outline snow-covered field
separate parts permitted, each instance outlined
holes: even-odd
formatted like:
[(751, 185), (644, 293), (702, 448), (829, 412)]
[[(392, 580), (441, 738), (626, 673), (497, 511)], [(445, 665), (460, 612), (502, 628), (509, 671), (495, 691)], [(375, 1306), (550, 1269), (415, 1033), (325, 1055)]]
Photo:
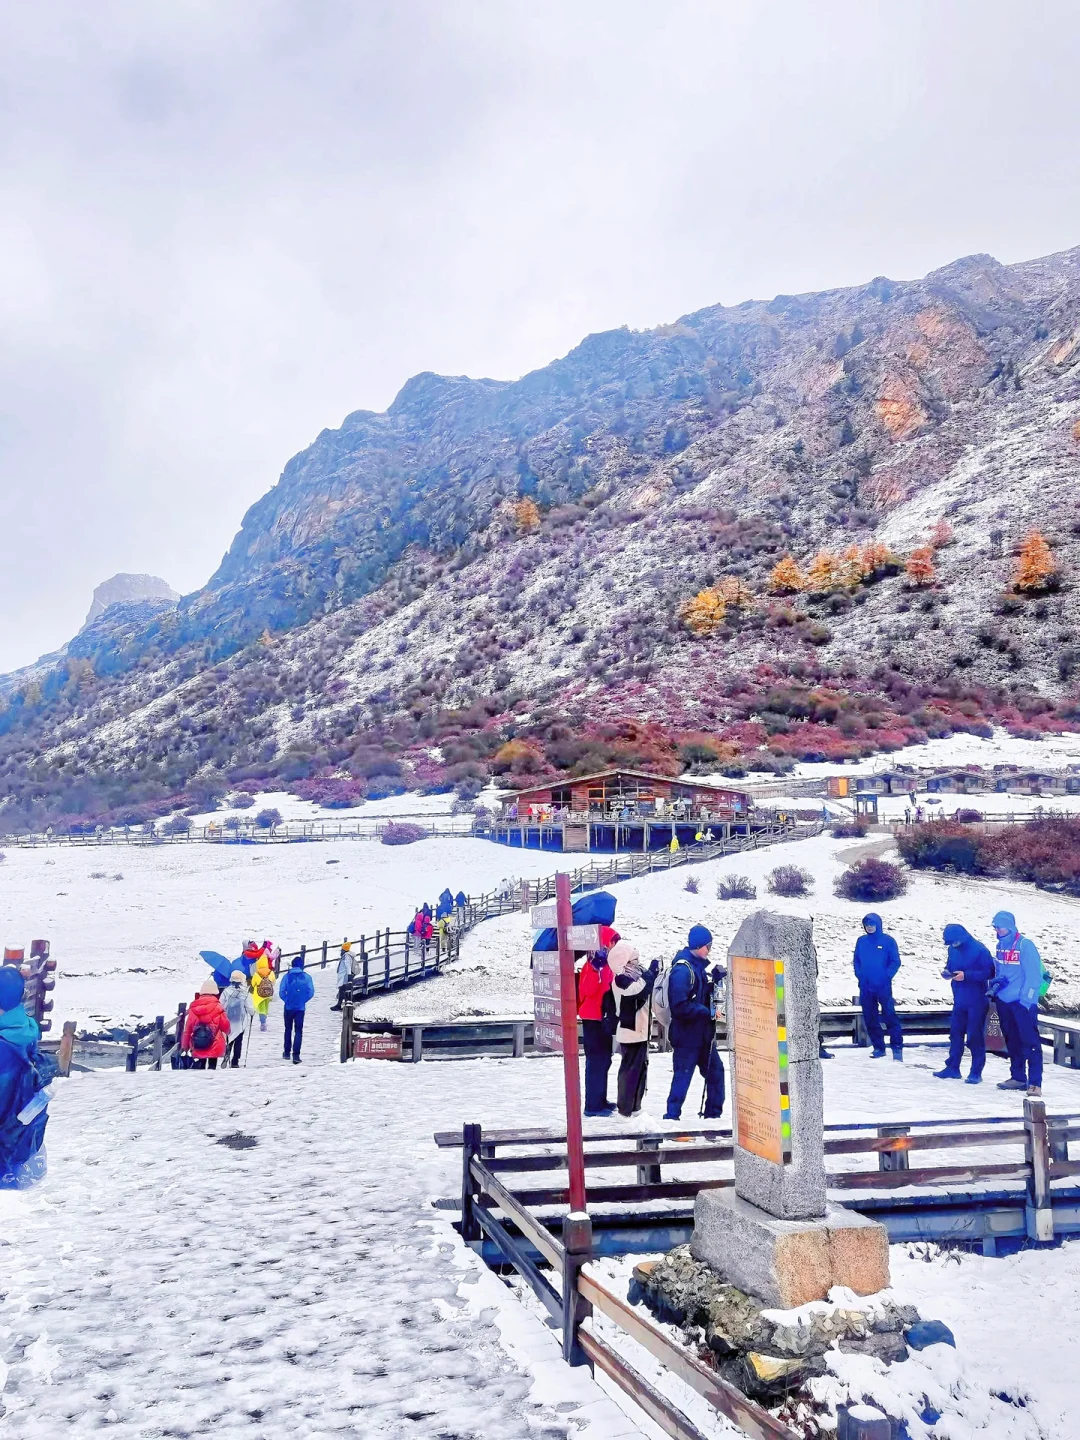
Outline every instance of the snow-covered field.
[[(15, 1440), (79, 1440), (105, 1432), (124, 1440), (213, 1435), (232, 1440), (319, 1440), (338, 1435), (616, 1440), (657, 1433), (639, 1417), (631, 1422), (587, 1373), (562, 1366), (555, 1335), (474, 1258), (430, 1200), (459, 1191), (460, 1155), (434, 1148), (431, 1132), (476, 1120), (489, 1127), (561, 1123), (561, 1066), (557, 1057), (450, 1062), (337, 1064), (331, 977), (317, 973), (302, 1067), (279, 1060), (280, 1019), (274, 1002), (268, 1035), (252, 1039), (252, 1065), (229, 1072), (100, 1072), (57, 1084), (48, 1139), (50, 1174), (33, 1192), (0, 1196), (0, 1433)], [(892, 1249), (894, 1294), (953, 1327), (959, 1349), (883, 1372), (878, 1362), (843, 1363), (841, 1378), (878, 1397), (923, 1386), (961, 1410), (938, 1434), (953, 1440), (1072, 1440), (1080, 1369), (1080, 1331), (1071, 1297), (1080, 1274), (1080, 1244), (993, 1261)], [(843, 1047), (825, 1067), (827, 1120), (868, 1114), (866, 1076), (872, 1074), (874, 1118), (1018, 1114), (1021, 1100), (993, 1089), (946, 1085), (930, 1077), (941, 1049), (913, 1046), (903, 1067)], [(1080, 1073), (1049, 1067), (1045, 1092), (1051, 1111), (1080, 1109)], [(643, 1121), (658, 1124), (670, 1075), (669, 1057), (653, 1057)], [(245, 1150), (217, 1143), (238, 1132), (258, 1142)]]

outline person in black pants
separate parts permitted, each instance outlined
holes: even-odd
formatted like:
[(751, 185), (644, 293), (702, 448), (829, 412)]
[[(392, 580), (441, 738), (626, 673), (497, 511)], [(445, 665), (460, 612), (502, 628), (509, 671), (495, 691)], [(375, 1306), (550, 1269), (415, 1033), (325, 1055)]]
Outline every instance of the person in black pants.
[(282, 979), (279, 988), (279, 996), (284, 1008), (284, 1042), (283, 1059), (291, 1059), (294, 1064), (302, 1063), (300, 1054), (306, 1005), (314, 997), (314, 985), (310, 976), (305, 972), (303, 959), (298, 955), (292, 962), (290, 969)]
[(673, 1074), (664, 1119), (678, 1121), (693, 1075), (696, 1069), (705, 1077), (704, 1119), (718, 1119), (722, 1114), (725, 1097), (725, 1072), (715, 1041), (715, 1018), (711, 1004), (712, 988), (727, 973), (720, 966), (707, 967), (713, 936), (705, 926), (695, 924), (689, 933), (687, 946), (673, 960), (668, 990), (671, 1013), (670, 1037), (673, 1049)]
[(950, 1046), (948, 1058), (943, 1069), (934, 1074), (940, 1079), (961, 1079), (961, 1063), (966, 1039), (972, 1057), (967, 1083), (974, 1084), (981, 1082), (986, 1057), (985, 1028), (989, 1003), (988, 983), (994, 976), (994, 959), (988, 949), (960, 925), (951, 924), (944, 927), (943, 938), (949, 950), (943, 976), (952, 981), (953, 1005), (950, 1028)]
[(615, 1037), (619, 1045), (621, 1059), (617, 1082), (618, 1108), (621, 1115), (629, 1118), (640, 1111), (646, 1090), (651, 1009), (650, 1001), (658, 969), (658, 961), (654, 960), (649, 968), (642, 970), (637, 950), (626, 941), (621, 940), (610, 950), (608, 960), (613, 976), (613, 989), (618, 1017), (618, 1028)]
[(607, 961), (608, 951), (604, 946), (588, 956), (578, 975), (578, 1013), (581, 1021), (585, 1059), (585, 1082), (584, 1113), (586, 1117), (609, 1115), (614, 1109), (607, 1099), (607, 1082), (611, 1064), (614, 1032), (614, 1003), (611, 995), (612, 973)]
[(900, 955), (895, 938), (884, 932), (881, 917), (875, 913), (869, 913), (862, 919), (864, 933), (855, 944), (853, 964), (859, 987), (859, 997), (864, 1023), (872, 1046), (871, 1059), (885, 1058), (883, 1022), (888, 1031), (894, 1060), (903, 1061), (903, 1035), (892, 992), (892, 982), (901, 965)]

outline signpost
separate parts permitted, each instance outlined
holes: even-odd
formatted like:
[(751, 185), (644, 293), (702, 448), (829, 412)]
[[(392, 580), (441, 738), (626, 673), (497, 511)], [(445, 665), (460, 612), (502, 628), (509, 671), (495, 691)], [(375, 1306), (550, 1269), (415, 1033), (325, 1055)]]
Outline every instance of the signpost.
[(730, 1018), (736, 1104), (737, 1142), (742, 1148), (778, 1165), (791, 1163), (790, 1098), (788, 1092), (787, 1035), (784, 1010), (784, 961), (736, 955), (730, 958), (732, 1013)]
[(354, 1043), (354, 1058), (365, 1058), (391, 1060), (399, 1060), (403, 1059), (402, 1039), (401, 1035), (367, 1033), (356, 1035)]

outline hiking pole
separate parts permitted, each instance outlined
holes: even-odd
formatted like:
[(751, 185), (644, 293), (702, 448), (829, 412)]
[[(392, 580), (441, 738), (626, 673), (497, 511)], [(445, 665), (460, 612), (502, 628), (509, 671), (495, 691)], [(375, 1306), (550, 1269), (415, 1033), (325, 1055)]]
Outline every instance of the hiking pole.
[(248, 1019), (247, 1027), (245, 1033), (244, 1053), (243, 1068), (247, 1068), (248, 1060), (250, 1052), (250, 1045), (249, 1041), (254, 1017), (252, 1014)]

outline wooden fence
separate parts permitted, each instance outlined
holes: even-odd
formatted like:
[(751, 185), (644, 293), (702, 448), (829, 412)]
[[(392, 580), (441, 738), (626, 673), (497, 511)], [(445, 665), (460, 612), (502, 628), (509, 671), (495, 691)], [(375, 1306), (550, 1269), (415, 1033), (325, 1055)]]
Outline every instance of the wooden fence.
[[(479, 1124), (466, 1124), (461, 1131), (435, 1134), (437, 1145), (462, 1149), (461, 1234), (476, 1249), (489, 1242), (500, 1261), (516, 1269), (561, 1328), (564, 1359), (598, 1366), (676, 1440), (691, 1440), (700, 1433), (675, 1404), (642, 1378), (598, 1333), (594, 1317), (599, 1312), (746, 1433), (764, 1440), (794, 1440), (791, 1432), (604, 1284), (588, 1267), (594, 1255), (593, 1223), (588, 1214), (538, 1215), (537, 1210), (569, 1206), (567, 1183), (552, 1174), (547, 1184), (526, 1188), (509, 1177), (567, 1171), (565, 1133), (541, 1130), (484, 1132)], [(1026, 1097), (1022, 1120), (992, 1118), (826, 1127), (825, 1156), (873, 1155), (877, 1166), (864, 1170), (837, 1169), (827, 1177), (831, 1190), (883, 1191), (913, 1187), (937, 1193), (982, 1182), (1020, 1181), (1027, 1237), (1038, 1243), (1050, 1243), (1056, 1234), (1051, 1182), (1080, 1175), (1080, 1162), (1068, 1160), (1068, 1142), (1080, 1139), (1080, 1115), (1047, 1116), (1044, 1101)], [(704, 1190), (733, 1186), (731, 1131), (688, 1128), (659, 1135), (616, 1131), (586, 1136), (585, 1172), (633, 1171), (636, 1178), (588, 1185), (589, 1203), (649, 1206), (629, 1218), (643, 1231), (664, 1224), (656, 1201), (686, 1201)], [(1007, 1161), (911, 1166), (911, 1156), (984, 1147), (1017, 1150)], [(692, 1178), (664, 1179), (663, 1170), (689, 1166), (707, 1169)], [(950, 1199), (974, 1205), (979, 1195), (966, 1190)], [(1080, 1229), (1078, 1219), (1063, 1228)], [(708, 1173), (720, 1164), (724, 1173)]]

